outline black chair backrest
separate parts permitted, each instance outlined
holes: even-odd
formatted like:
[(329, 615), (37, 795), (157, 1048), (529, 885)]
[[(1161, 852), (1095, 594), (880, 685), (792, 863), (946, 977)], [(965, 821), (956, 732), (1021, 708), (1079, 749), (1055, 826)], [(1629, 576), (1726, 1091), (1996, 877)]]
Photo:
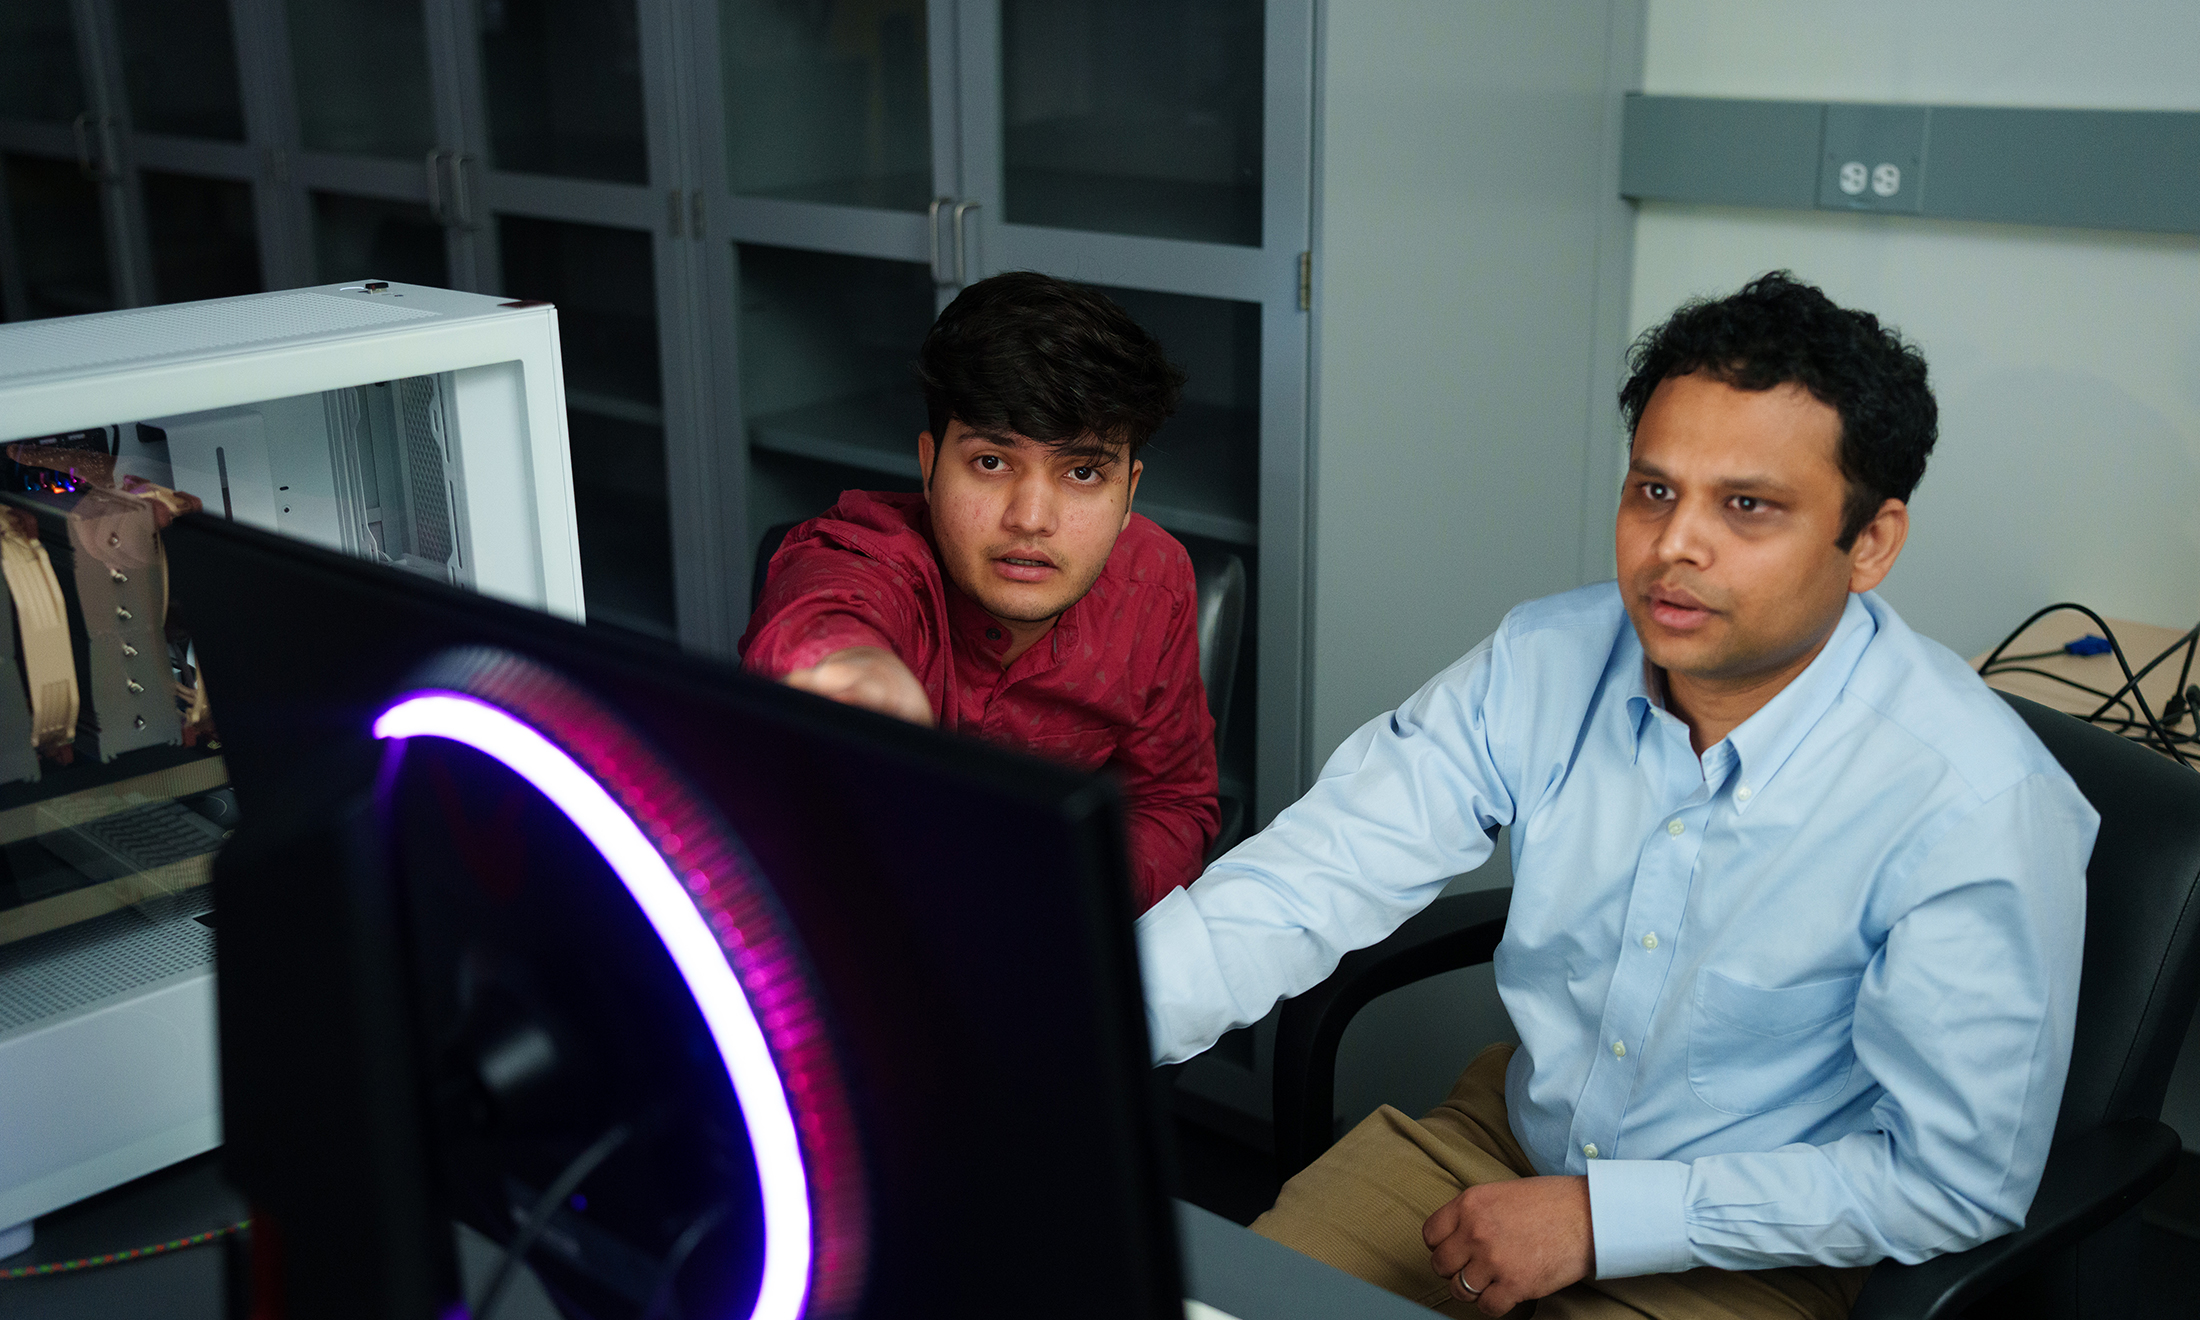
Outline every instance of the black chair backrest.
[(1200, 659), (1200, 674), (1219, 744), (1228, 721), (1241, 644), (1247, 592), (1247, 576), (1240, 556), (1226, 551), (1204, 548), (1191, 552), (1198, 597), (1197, 635)]
[(2073, 1054), (2056, 1130), (2057, 1141), (2121, 1119), (2158, 1117), (2171, 1072), (2200, 992), (2200, 773), (2130, 740), (2023, 698), (2001, 694), (2047, 746), (2102, 818), (2088, 870), (2084, 955)]
[(776, 524), (768, 528), (761, 538), (752, 566), (750, 602), (752, 613), (761, 600), (768, 575), (769, 562), (788, 534), (799, 523), (790, 521)]

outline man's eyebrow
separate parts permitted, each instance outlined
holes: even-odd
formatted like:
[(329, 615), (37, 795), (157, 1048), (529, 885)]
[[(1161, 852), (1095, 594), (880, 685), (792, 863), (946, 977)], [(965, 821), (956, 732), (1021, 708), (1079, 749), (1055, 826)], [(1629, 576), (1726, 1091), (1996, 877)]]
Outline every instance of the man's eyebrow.
[[(1737, 476), (1719, 477), (1714, 483), (1717, 488), (1725, 491), (1758, 492), (1792, 497), (1796, 490), (1792, 484), (1766, 474), (1745, 474)], [(1632, 474), (1660, 481), (1674, 480), (1671, 476), (1655, 465), (1637, 460), (1630, 462), (1629, 469)]]
[(1791, 484), (1771, 476), (1762, 474), (1746, 474), (1718, 479), (1717, 485), (1720, 490), (1747, 493), (1760, 493), (1778, 496), (1792, 496), (1796, 490)]

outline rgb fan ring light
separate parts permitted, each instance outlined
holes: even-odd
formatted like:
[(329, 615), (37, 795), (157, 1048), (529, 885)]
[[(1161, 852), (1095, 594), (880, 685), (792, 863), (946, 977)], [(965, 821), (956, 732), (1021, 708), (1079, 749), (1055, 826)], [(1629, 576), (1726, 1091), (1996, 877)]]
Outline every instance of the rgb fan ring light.
[(831, 1314), (850, 1306), (860, 1285), (865, 1250), (862, 1180), (851, 1113), (796, 938), (781, 908), (723, 821), (637, 733), (575, 685), (534, 662), (500, 650), (467, 649), (441, 657), (373, 722), (378, 739), (437, 737), (463, 744), (499, 762), (537, 790), (589, 840), (628, 891), (669, 955), (707, 1025), (747, 1126), (760, 1189), (765, 1235), (762, 1276), (749, 1320), (793, 1320), (807, 1309)]

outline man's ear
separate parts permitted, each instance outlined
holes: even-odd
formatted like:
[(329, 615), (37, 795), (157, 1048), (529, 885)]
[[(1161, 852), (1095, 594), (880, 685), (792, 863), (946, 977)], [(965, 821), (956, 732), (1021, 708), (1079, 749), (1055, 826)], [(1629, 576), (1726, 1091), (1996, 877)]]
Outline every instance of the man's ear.
[(1127, 528), (1131, 515), (1136, 490), (1143, 468), (1142, 461), (1133, 459), (1130, 465), (1125, 510), (1119, 532)]
[(936, 443), (932, 434), (927, 430), (919, 433), (918, 442), (918, 452), (920, 471), (921, 489), (929, 499), (929, 489), (936, 452)]
[(1850, 592), (1871, 591), (1882, 582), (1895, 563), (1906, 541), (1909, 522), (1906, 503), (1889, 497), (1860, 532), (1848, 552), (1851, 561)]

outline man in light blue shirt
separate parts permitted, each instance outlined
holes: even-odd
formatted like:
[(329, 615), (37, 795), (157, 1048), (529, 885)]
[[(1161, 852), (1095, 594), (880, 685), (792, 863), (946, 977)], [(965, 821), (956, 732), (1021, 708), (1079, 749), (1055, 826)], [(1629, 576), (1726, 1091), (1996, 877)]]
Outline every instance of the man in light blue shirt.
[(1515, 885), (1495, 977), (1521, 1046), (1479, 1059), (1440, 1109), (1418, 1122), (1385, 1107), (1293, 1181), (1255, 1229), (1422, 1302), (1495, 1315), (1540, 1297), (1539, 1317), (1845, 1316), (1869, 1263), (1958, 1251), (2022, 1225), (2044, 1163), (2068, 1062), (2083, 926), (2083, 874), (2099, 819), (2043, 746), (1955, 655), (1911, 631), (1873, 591), (1896, 561), (1937, 422), (1923, 359), (1875, 320), (1777, 272), (1718, 302), (1691, 304), (1637, 343), (1622, 402), (1632, 428), (1630, 471), (1615, 529), (1619, 579), (1515, 608), (1492, 637), (1343, 743), (1305, 798), (1139, 921), (1151, 1030), (1159, 1059), (1182, 1060), (1328, 975), (1345, 952), (1375, 943), (1489, 856), (1497, 827), (1509, 827)]

